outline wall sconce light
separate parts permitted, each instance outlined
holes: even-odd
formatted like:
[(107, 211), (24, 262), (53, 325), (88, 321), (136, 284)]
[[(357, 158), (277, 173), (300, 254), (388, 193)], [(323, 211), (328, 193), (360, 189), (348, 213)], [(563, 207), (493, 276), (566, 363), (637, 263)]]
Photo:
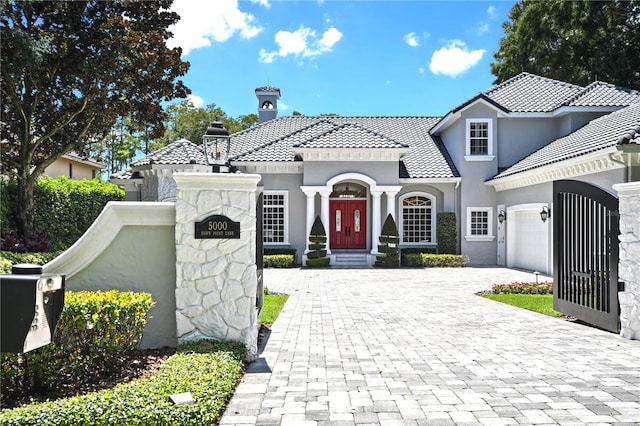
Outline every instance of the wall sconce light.
[(504, 210), (500, 210), (498, 215), (497, 218), (499, 223), (502, 224), (506, 219), (506, 215)]
[(540, 214), (541, 219), (543, 222), (544, 223), (550, 216), (551, 218), (551, 213), (550, 209), (546, 206), (543, 206), (541, 211)]

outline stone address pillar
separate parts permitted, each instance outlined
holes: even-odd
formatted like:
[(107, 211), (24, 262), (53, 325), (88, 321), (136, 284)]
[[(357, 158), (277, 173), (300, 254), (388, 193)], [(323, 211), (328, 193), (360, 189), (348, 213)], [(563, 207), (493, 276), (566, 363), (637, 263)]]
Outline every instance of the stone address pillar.
[(625, 283), (625, 292), (619, 292), (621, 336), (629, 339), (640, 340), (640, 181), (613, 185), (613, 189), (617, 191), (619, 196), (620, 231), (619, 270), (619, 279)]
[[(257, 358), (257, 319), (256, 298), (257, 284), (256, 249), (256, 193), (260, 175), (242, 174), (195, 173), (174, 173), (177, 186), (175, 239), (176, 245), (176, 318), (178, 343), (206, 338), (228, 341), (238, 341), (246, 344), (248, 361)], [(212, 215), (223, 215), (240, 224), (240, 239), (195, 239), (195, 224)]]

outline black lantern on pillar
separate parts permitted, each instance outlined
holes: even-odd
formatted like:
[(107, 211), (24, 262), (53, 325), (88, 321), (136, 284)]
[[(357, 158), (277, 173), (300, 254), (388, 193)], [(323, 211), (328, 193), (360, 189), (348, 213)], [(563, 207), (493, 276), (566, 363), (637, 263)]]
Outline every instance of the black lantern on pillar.
[(547, 206), (543, 206), (541, 211), (540, 214), (541, 219), (543, 222), (543, 223), (551, 216), (551, 212), (549, 208)]
[(212, 165), (213, 169), (213, 172), (219, 172), (223, 173), (229, 171), (228, 163), (230, 147), (230, 139), (229, 132), (224, 127), (220, 121), (216, 121), (212, 123), (203, 136), (203, 145), (208, 165)]

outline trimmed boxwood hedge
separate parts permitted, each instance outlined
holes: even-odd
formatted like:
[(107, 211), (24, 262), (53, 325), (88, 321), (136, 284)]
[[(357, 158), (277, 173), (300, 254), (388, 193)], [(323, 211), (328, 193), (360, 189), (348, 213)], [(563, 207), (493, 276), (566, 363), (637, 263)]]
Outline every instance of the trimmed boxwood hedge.
[[(236, 342), (203, 341), (180, 345), (176, 354), (169, 358), (155, 375), (147, 379), (137, 379), (110, 389), (56, 401), (28, 405), (0, 413), (0, 423), (8, 426), (32, 424), (47, 426), (70, 425), (171, 425), (196, 425), (217, 424), (244, 371), (245, 346)], [(196, 402), (191, 405), (173, 405), (168, 396), (189, 391)]]
[(54, 335), (54, 342), (24, 354), (4, 353), (0, 354), (0, 389), (3, 396), (16, 397), (29, 394), (32, 389), (38, 390), (47, 389), (60, 384), (61, 380), (79, 381), (97, 377), (107, 373), (126, 360), (128, 356), (139, 344), (150, 310), (154, 304), (150, 293), (135, 293), (112, 290), (104, 292), (65, 292), (65, 305)]
[(441, 212), (437, 214), (437, 225), (436, 229), (438, 245), (438, 253), (443, 254), (457, 254), (457, 226), (455, 213), (451, 212)]
[(294, 255), (286, 254), (276, 254), (272, 255), (263, 255), (263, 264), (264, 268), (291, 268), (295, 267), (295, 259)]
[[(34, 190), (34, 230), (47, 232), (49, 239), (49, 249), (53, 251), (58, 250), (65, 250), (81, 237), (98, 216), (109, 201), (124, 201), (124, 191), (115, 185), (98, 180), (73, 180), (66, 177), (59, 177), (54, 179), (49, 177), (41, 177), (36, 183)], [(7, 182), (0, 180), (0, 223), (3, 229), (15, 229), (15, 215), (17, 184), (14, 179)]]

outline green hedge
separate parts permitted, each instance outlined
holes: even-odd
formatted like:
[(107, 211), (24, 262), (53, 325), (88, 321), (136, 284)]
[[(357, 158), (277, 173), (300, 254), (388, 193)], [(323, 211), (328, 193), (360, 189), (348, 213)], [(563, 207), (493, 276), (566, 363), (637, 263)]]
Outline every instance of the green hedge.
[(62, 251), (39, 253), (17, 253), (2, 251), (0, 254), (0, 274), (10, 274), (12, 265), (28, 263), (31, 264), (43, 265), (51, 261), (61, 254)]
[(264, 268), (292, 268), (296, 266), (295, 261), (294, 255), (288, 254), (276, 254), (272, 255), (263, 255), (263, 264)]
[[(29, 405), (0, 413), (0, 423), (7, 426), (33, 424), (48, 426), (67, 425), (185, 425), (198, 425), (217, 424), (244, 371), (245, 346), (239, 343), (203, 342), (180, 345), (177, 353), (171, 357), (167, 361), (153, 377), (146, 379), (138, 379), (106, 390), (56, 401)], [(173, 405), (168, 396), (189, 391), (197, 403), (190, 405)]]
[(295, 248), (289, 247), (264, 247), (263, 250), (263, 255), (291, 255), (295, 258), (297, 251)]
[(529, 282), (514, 282), (506, 284), (496, 284), (492, 286), (492, 294), (553, 294), (553, 282), (544, 282), (539, 282), (541, 283)]
[(441, 212), (437, 214), (437, 229), (436, 229), (438, 245), (438, 253), (443, 254), (458, 254), (457, 247), (457, 226), (455, 213), (451, 212)]
[[(34, 231), (43, 231), (48, 234), (50, 251), (63, 250), (71, 246), (89, 227), (95, 220), (109, 201), (124, 201), (124, 191), (110, 183), (97, 180), (72, 180), (65, 177), (54, 178), (44, 177), (38, 180), (34, 189)], [(4, 182), (0, 180), (0, 191), (2, 195), (0, 202), (0, 223), (4, 229), (15, 229), (15, 215), (12, 209), (16, 207), (16, 195), (17, 185), (15, 180)]]
[(468, 258), (464, 255), (444, 254), (429, 254), (425, 253), (421, 255), (422, 257), (423, 265), (426, 267), (465, 267), (468, 262)]
[(105, 292), (66, 292), (64, 308), (56, 330), (53, 343), (24, 354), (3, 353), (1, 357), (0, 384), (3, 396), (18, 396), (27, 394), (32, 390), (50, 389), (53, 385), (59, 385), (61, 380), (81, 380), (102, 375), (117, 367), (139, 344), (150, 310), (154, 304), (150, 294), (142, 293), (121, 292), (113, 290)]

